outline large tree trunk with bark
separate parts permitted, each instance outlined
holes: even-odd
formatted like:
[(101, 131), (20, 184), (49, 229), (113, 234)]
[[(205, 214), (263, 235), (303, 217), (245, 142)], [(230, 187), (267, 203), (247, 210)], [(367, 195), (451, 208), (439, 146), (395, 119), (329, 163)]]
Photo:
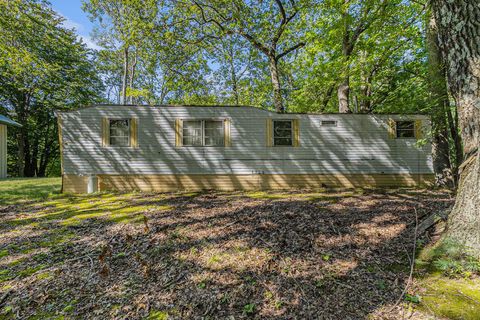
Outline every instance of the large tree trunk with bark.
[(339, 113), (349, 113), (350, 111), (349, 99), (350, 93), (349, 78), (348, 75), (338, 87), (338, 92), (337, 90), (338, 97), (339, 109)]
[(428, 20), (426, 39), (428, 55), (429, 80), (430, 92), (433, 103), (431, 114), (432, 120), (432, 148), (433, 166), (435, 174), (435, 178), (437, 186), (452, 188), (454, 187), (454, 182), (453, 173), (451, 168), (449, 144), (449, 135), (447, 117), (447, 113), (450, 106), (446, 78), (445, 70), (438, 44), (437, 29), (435, 19), (432, 14)]
[[(451, 108), (447, 110), (447, 120), (449, 125), (451, 139), (453, 140), (454, 146), (454, 155), (455, 153), (454, 161), (453, 170), (455, 181), (456, 183), (458, 180), (458, 168), (463, 161), (463, 146), (462, 148), (461, 138), (459, 134), (458, 125), (458, 113), (456, 108), (452, 110)], [(451, 156), (452, 158), (452, 153)]]
[(284, 113), (285, 109), (283, 105), (283, 100), (281, 91), (280, 76), (279, 78), (278, 64), (276, 58), (272, 56), (273, 57), (269, 57), (269, 66), (271, 75), (271, 79), (273, 88), (273, 93), (274, 105), (276, 112), (280, 113)]
[(432, 0), (431, 4), (439, 32), (439, 41), (447, 66), (447, 74), (450, 91), (457, 104), (461, 134), (464, 145), (465, 160), (460, 169), (461, 173), (456, 203), (449, 217), (446, 237), (466, 246), (471, 254), (480, 258), (480, 160), (478, 156), (478, 150), (480, 137), (480, 4), (477, 0)]

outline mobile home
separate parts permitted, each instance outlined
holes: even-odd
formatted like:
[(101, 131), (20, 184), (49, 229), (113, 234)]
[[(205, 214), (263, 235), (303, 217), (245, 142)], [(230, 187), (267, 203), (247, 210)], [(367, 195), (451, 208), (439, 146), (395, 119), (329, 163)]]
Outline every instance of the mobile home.
[(59, 129), (62, 161), (63, 191), (78, 193), (109, 190), (175, 191), (180, 190), (236, 190), (341, 187), (415, 186), (428, 184), (433, 181), (431, 146), (424, 138), (430, 127), (429, 118), (424, 115), (332, 114), (303, 114), (289, 113), (281, 114), (258, 108), (245, 106), (177, 106), (98, 105), (73, 111), (58, 112)]
[(7, 126), (15, 126), (17, 127), (22, 126), (21, 125), (14, 121), (2, 115), (0, 115), (0, 179), (6, 178), (7, 176)]

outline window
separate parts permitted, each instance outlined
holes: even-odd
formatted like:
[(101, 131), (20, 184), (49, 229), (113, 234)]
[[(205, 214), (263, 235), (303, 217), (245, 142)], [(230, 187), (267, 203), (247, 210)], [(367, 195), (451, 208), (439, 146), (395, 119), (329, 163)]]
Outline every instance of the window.
[(396, 121), (396, 137), (399, 138), (415, 138), (415, 125), (414, 121)]
[(130, 146), (130, 119), (109, 119), (109, 128), (110, 146)]
[(184, 120), (183, 123), (183, 146), (224, 146), (224, 126), (223, 121), (211, 120)]
[(333, 120), (322, 120), (321, 123), (322, 126), (331, 126), (329, 127), (337, 126), (337, 121)]
[(292, 121), (290, 120), (274, 120), (273, 123), (273, 138), (274, 146), (292, 146), (293, 144), (293, 130)]

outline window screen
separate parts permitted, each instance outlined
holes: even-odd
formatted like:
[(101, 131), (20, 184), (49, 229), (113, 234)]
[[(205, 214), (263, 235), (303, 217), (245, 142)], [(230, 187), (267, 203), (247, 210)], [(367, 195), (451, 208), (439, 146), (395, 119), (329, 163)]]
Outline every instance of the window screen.
[(414, 121), (396, 121), (396, 137), (399, 138), (414, 138), (415, 136), (415, 128)]
[(187, 120), (183, 122), (183, 146), (224, 146), (224, 134), (223, 121), (211, 120)]
[(274, 120), (273, 123), (273, 130), (274, 146), (292, 146), (293, 144), (293, 138), (292, 121), (290, 120)]
[(109, 123), (110, 137), (110, 146), (130, 146), (130, 119), (117, 119), (115, 120), (111, 119)]

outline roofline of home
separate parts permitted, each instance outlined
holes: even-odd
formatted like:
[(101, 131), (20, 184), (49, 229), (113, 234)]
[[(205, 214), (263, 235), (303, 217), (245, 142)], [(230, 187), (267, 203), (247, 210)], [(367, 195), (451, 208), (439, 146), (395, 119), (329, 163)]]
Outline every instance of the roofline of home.
[[(55, 115), (63, 113), (67, 113), (74, 112), (80, 110), (92, 108), (97, 107), (118, 107), (122, 106), (133, 107), (151, 107), (156, 108), (191, 107), (209, 107), (213, 108), (217, 107), (238, 108), (250, 108), (262, 110), (274, 114), (281, 114), (274, 111), (259, 107), (244, 105), (179, 105), (174, 105), (170, 104), (160, 105), (134, 104), (96, 104), (90, 105), (77, 109), (69, 110), (55, 110)], [(417, 115), (429, 116), (427, 113), (363, 113), (336, 113), (332, 112), (326, 113), (302, 112), (287, 112), (282, 114), (301, 115), (338, 115), (342, 116), (357, 115)]]
[(17, 127), (21, 127), (23, 126), (19, 123), (8, 118), (4, 116), (1, 116), (0, 119), (0, 124), (13, 126)]

